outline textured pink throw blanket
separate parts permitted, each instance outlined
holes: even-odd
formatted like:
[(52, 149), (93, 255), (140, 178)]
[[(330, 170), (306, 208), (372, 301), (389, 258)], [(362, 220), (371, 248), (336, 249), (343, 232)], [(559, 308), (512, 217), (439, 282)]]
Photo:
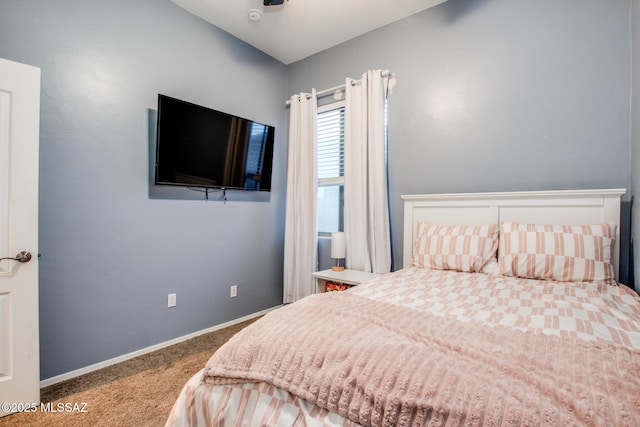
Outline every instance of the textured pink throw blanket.
[(206, 365), (204, 383), (219, 384), (265, 381), (360, 424), (378, 426), (413, 425), (629, 425), (640, 425), (640, 351), (615, 344), (516, 331), (502, 326), (490, 327), (473, 322), (462, 322), (367, 298), (348, 292), (337, 292), (311, 296), (272, 312), (239, 333), (215, 353)]

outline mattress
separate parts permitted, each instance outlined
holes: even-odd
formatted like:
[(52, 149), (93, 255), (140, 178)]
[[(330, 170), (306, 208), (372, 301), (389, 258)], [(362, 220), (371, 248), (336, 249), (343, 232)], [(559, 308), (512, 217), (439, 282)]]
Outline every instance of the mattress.
[(167, 426), (222, 425), (518, 425), (640, 425), (640, 296), (625, 286), (595, 282), (583, 283), (532, 280), (481, 273), (466, 273), (410, 267), (344, 291), (314, 295), (273, 311), (232, 337), (184, 387), (167, 421)]

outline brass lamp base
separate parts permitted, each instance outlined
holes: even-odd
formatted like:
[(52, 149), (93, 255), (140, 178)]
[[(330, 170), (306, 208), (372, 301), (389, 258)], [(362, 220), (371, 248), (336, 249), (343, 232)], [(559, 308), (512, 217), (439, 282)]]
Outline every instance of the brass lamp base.
[(332, 266), (332, 271), (344, 271), (345, 268), (342, 266)]

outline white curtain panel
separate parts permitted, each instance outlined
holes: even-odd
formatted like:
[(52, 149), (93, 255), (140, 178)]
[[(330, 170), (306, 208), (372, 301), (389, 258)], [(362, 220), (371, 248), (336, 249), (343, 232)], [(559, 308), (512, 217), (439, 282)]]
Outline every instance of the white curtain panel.
[(358, 80), (347, 79), (345, 86), (345, 213), (345, 232), (347, 245), (346, 264), (349, 269), (378, 273), (390, 272), (391, 267), (391, 249), (387, 181), (385, 118), (385, 103), (388, 91), (389, 78), (382, 76), (381, 70), (369, 70)]
[(316, 137), (317, 96), (314, 89), (311, 94), (304, 93), (292, 96), (290, 100), (290, 114), (286, 205), (284, 263), (284, 303), (291, 303), (315, 292), (315, 282), (311, 275), (316, 269), (317, 261), (317, 237), (316, 214), (317, 192)]

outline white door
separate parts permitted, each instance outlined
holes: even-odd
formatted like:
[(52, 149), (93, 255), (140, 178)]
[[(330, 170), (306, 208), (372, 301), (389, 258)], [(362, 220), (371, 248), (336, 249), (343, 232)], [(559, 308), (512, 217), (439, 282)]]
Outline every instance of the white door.
[[(38, 177), (40, 90), (40, 68), (0, 59), (0, 258), (19, 257), (23, 262), (3, 258), (0, 263), (0, 416), (27, 409), (29, 404), (39, 404), (39, 337), (38, 314)], [(34, 258), (25, 263), (32, 253)]]

